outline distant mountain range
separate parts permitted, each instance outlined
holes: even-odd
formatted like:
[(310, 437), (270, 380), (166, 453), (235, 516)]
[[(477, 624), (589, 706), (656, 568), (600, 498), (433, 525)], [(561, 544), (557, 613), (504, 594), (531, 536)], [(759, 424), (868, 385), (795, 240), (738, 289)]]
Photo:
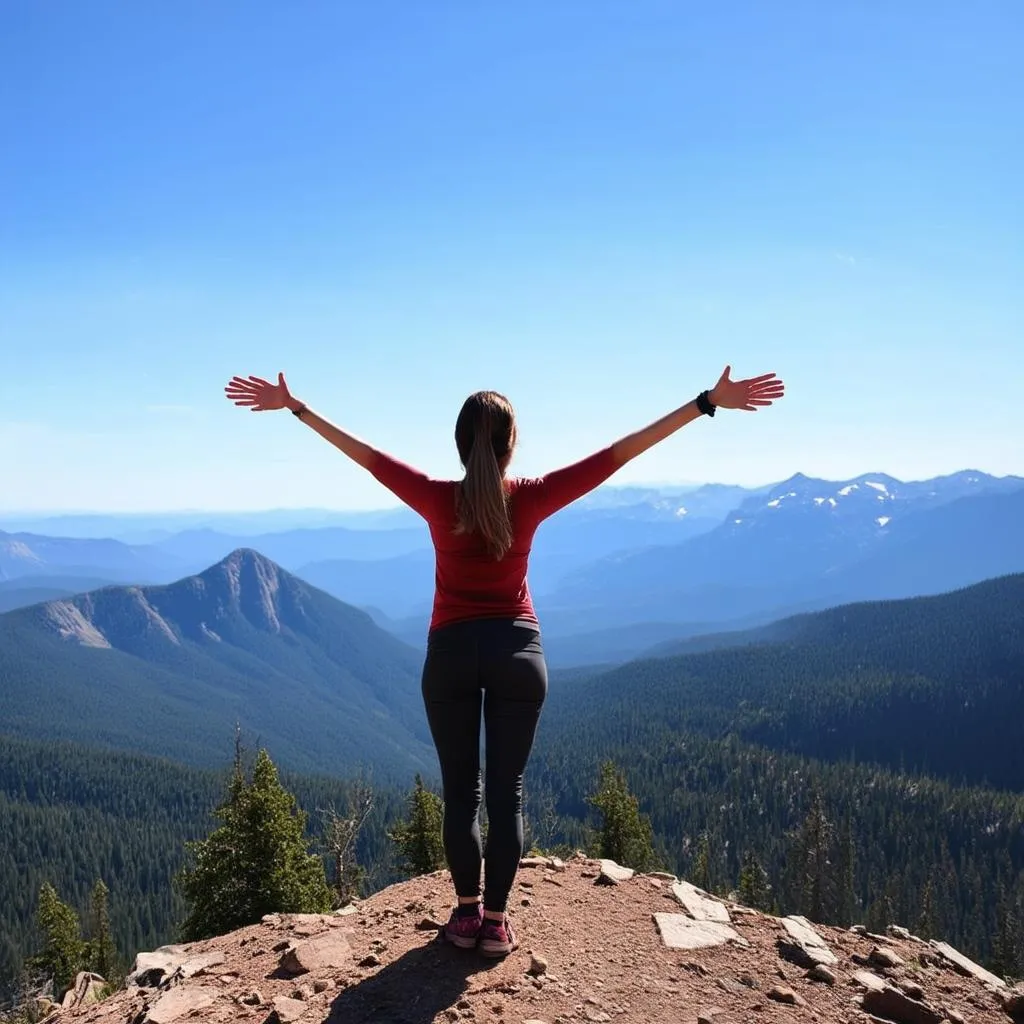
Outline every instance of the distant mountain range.
[(39, 577), (23, 576), (8, 580), (0, 580), (0, 613), (34, 604), (72, 596), (76, 594), (113, 584), (115, 580), (71, 575), (66, 577), (57, 575)]
[[(250, 538), (270, 533), (340, 527), (358, 530), (411, 528), (419, 524), (419, 516), (407, 507), (399, 506), (377, 510), (279, 509), (245, 512), (196, 511), (128, 513), (0, 513), (0, 530), (74, 538), (110, 538), (133, 544), (156, 543), (183, 532), (210, 530), (224, 535)], [(654, 516), (665, 508), (677, 515), (681, 497), (700, 515), (720, 518), (755, 489), (719, 484), (681, 484), (661, 487), (631, 485), (602, 487), (580, 499), (577, 507), (591, 511), (648, 506)]]
[(233, 512), (199, 511), (124, 513), (0, 513), (0, 530), (73, 538), (109, 538), (132, 544), (156, 543), (182, 532), (208, 530), (251, 538), (266, 533), (340, 526), (355, 529), (389, 529), (415, 526), (418, 522), (418, 514), (403, 506), (371, 511), (343, 511), (327, 509), (279, 509)]
[[(104, 744), (206, 765), (219, 763), (236, 723), (270, 744), (290, 768), (306, 771), (350, 772), (363, 765), (388, 778), (435, 769), (418, 686), (422, 655), (384, 631), (364, 612), (346, 605), (245, 548), (198, 575), (161, 587), (116, 586), (0, 614), (0, 720), (13, 735)], [(750, 741), (824, 758), (856, 758), (1024, 790), (1024, 749), (1016, 737), (1024, 707), (1024, 576), (1018, 574), (938, 597), (853, 605), (779, 621), (761, 629), (691, 640), (681, 655), (631, 662), (611, 671), (555, 673), (546, 718), (591, 735), (598, 747), (641, 710), (657, 728), (722, 736), (734, 731)]]
[(24, 533), (7, 533), (0, 530), (0, 582), (26, 577), (62, 576), (66, 578), (103, 579), (136, 583), (153, 582), (174, 574), (178, 561), (148, 546), (129, 545), (109, 539), (51, 537)]
[[(623, 661), (657, 645), (721, 630), (752, 627), (786, 615), (851, 601), (935, 593), (1024, 569), (1024, 533), (1017, 527), (1024, 514), (1024, 479), (965, 472), (909, 484), (877, 472), (846, 481), (815, 480), (799, 474), (777, 485), (754, 490), (713, 485), (691, 488), (602, 488), (554, 516), (537, 531), (529, 578), (553, 665), (604, 664)], [(433, 589), (433, 564), (428, 533), (422, 523), (395, 510), (356, 520), (363, 528), (336, 525), (285, 530), (252, 536), (199, 527), (167, 535), (149, 544), (126, 544), (113, 540), (0, 533), (0, 611), (94, 587), (97, 580), (144, 584), (165, 583), (198, 572), (239, 547), (249, 547), (346, 603), (369, 610), (377, 623), (408, 644), (423, 648)]]
[(419, 689), (420, 655), (375, 625), (368, 615), (315, 589), (252, 550), (239, 550), (203, 573), (163, 586), (115, 586), (0, 614), (0, 717), (4, 731), (23, 737), (87, 741), (210, 765), (220, 762), (237, 722), (252, 736), (269, 738), (285, 760), (298, 770), (353, 770), (364, 765), (385, 777), (432, 769), (435, 760), (422, 710)]
[(538, 599), (539, 610), (557, 635), (668, 620), (686, 624), (690, 636), (711, 622), (766, 621), (786, 614), (858, 600), (914, 596), (952, 589), (1002, 574), (1024, 571), (1024, 483), (1015, 478), (999, 480), (970, 473), (922, 484), (902, 485), (889, 478), (871, 475), (839, 485), (798, 476), (745, 503), (715, 529), (683, 543), (607, 557), (565, 578), (559, 587)]

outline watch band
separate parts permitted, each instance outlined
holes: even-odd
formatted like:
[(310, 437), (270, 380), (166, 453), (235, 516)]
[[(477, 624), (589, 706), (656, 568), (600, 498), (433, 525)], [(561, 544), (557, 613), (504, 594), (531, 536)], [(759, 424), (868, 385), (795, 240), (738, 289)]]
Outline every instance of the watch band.
[(713, 417), (717, 407), (711, 402), (709, 391), (705, 390), (698, 395), (696, 399), (696, 403), (700, 412), (705, 415)]

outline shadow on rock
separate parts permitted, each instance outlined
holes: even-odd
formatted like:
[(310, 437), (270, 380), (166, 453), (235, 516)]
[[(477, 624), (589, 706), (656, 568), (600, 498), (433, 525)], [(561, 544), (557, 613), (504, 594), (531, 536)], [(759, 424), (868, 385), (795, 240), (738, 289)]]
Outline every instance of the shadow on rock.
[(487, 961), (474, 951), (461, 950), (438, 938), (423, 946), (414, 948), (368, 977), (350, 986), (334, 997), (326, 1024), (432, 1024), (438, 1014), (456, 1005), (467, 990), (469, 977), (494, 967), (497, 962)]

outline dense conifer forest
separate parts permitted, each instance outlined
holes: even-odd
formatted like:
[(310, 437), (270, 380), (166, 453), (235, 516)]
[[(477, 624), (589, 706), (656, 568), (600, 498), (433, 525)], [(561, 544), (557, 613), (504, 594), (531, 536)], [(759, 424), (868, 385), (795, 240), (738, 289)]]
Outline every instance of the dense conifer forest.
[[(1024, 796), (893, 774), (867, 766), (816, 763), (741, 742), (665, 734), (662, 745), (601, 747), (619, 763), (653, 826), (655, 848), (664, 866), (720, 892), (735, 889), (752, 864), (764, 873), (764, 907), (845, 923), (862, 920), (877, 928), (901, 922), (927, 935), (941, 936), (1008, 973), (1024, 973), (1024, 964), (1003, 950), (1024, 950)], [(21, 963), (38, 945), (34, 919), (39, 888), (49, 880), (63, 899), (83, 913), (97, 878), (109, 886), (112, 932), (121, 959), (176, 938), (186, 908), (172, 880), (185, 861), (185, 843), (210, 832), (210, 811), (223, 797), (228, 771), (199, 770), (127, 754), (0, 739), (0, 834), (6, 837), (0, 860), (0, 971), (6, 988), (14, 985)], [(531, 768), (526, 799), (530, 842), (546, 849), (596, 848), (595, 811), (587, 800), (599, 783), (598, 757), (583, 733), (575, 745), (544, 743)], [(401, 878), (398, 852), (386, 833), (405, 812), (408, 792), (380, 787), (358, 845), (358, 859), (367, 869), (364, 894)], [(310, 816), (310, 833), (321, 835), (327, 808), (344, 811), (352, 789), (349, 782), (281, 774)], [(816, 878), (813, 866), (824, 859), (829, 866)]]
[[(110, 917), (119, 956), (130, 961), (136, 952), (173, 940), (185, 915), (185, 904), (172, 880), (185, 862), (185, 844), (206, 834), (214, 827), (211, 811), (223, 797), (231, 762), (230, 737), (226, 738), (223, 771), (193, 768), (158, 759), (68, 745), (0, 738), (0, 986), (10, 989), (24, 958), (36, 945), (35, 913), (40, 886), (48, 880), (67, 903), (83, 912), (96, 879), (102, 879), (110, 890)], [(394, 851), (380, 822), (395, 820), (405, 795), (394, 789), (375, 790), (375, 813), (360, 837), (358, 857), (367, 868), (366, 888), (370, 891), (398, 879)], [(320, 835), (328, 809), (345, 810), (351, 787), (343, 780), (282, 774), (282, 778), (309, 816), (310, 831)]]
[[(529, 841), (547, 850), (599, 849), (594, 796), (605, 761), (618, 765), (651, 825), (654, 849), (664, 867), (719, 892), (737, 889), (766, 908), (843, 924), (861, 920), (877, 930), (893, 922), (948, 941), (1007, 974), (1024, 974), (1024, 746), (1019, 737), (1024, 698), (1024, 577), (1014, 575), (939, 597), (850, 606), (792, 619), (732, 640), (731, 646), (627, 664), (610, 671), (555, 673), (526, 780), (525, 807)], [(187, 908), (172, 881), (185, 862), (186, 843), (212, 830), (211, 812), (222, 798), (231, 760), (231, 736), (225, 736), (219, 771), (104, 748), (99, 734), (93, 746), (0, 737), (0, 977), (8, 987), (39, 940), (34, 920), (40, 887), (47, 882), (81, 914), (98, 879), (108, 886), (112, 932), (121, 958), (176, 938)], [(385, 774), (374, 787), (373, 807), (356, 844), (364, 894), (402, 878), (403, 857), (388, 834), (403, 815), (415, 780)], [(344, 813), (360, 779), (289, 773), (285, 756), (280, 777), (309, 816), (309, 829), (332, 874), (323, 834), (331, 808)], [(274, 741), (256, 738), (275, 757)]]

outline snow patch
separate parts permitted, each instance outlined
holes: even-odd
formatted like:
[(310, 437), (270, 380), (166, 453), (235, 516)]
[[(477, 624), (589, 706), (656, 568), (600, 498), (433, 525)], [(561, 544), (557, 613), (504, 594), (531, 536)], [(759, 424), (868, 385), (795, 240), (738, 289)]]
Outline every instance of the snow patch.
[(817, 505), (824, 505), (825, 503), (825, 499), (823, 498), (815, 498), (814, 500), (814, 504)]
[(688, 510), (684, 507), (681, 506), (675, 510), (675, 516), (680, 518), (688, 515)]
[(855, 483), (854, 484), (848, 485), (839, 490), (838, 493), (839, 495), (844, 497), (849, 495), (853, 490), (858, 489), (859, 485)]
[(887, 489), (885, 485), (879, 482), (865, 481), (866, 486), (871, 487), (883, 493), (888, 493)]
[(879, 516), (876, 520), (879, 526), (884, 527), (890, 520), (891, 522), (891, 517), (885, 516)]
[(837, 502), (835, 498), (831, 497), (828, 500), (830, 504), (833, 508), (837, 506)]
[(789, 492), (767, 502), (768, 507), (779, 507), (782, 501), (786, 498), (793, 497), (797, 497), (797, 492)]

